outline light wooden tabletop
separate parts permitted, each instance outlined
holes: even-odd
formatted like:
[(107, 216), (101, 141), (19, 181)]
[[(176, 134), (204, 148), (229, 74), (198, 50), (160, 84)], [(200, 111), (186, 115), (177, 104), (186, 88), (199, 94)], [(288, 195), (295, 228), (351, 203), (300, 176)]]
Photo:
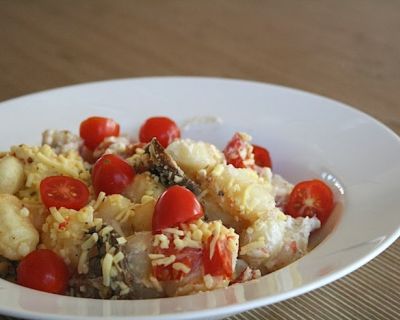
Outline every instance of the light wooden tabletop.
[[(327, 96), (344, 102), (374, 116), (400, 135), (400, 2), (396, 0), (313, 1), (207, 0), (98, 1), (0, 0), (0, 101), (33, 92), (66, 85), (106, 79), (160, 75), (200, 75), (248, 79), (291, 86)], [(400, 240), (385, 252), (362, 268), (334, 283), (297, 298), (235, 316), (230, 319), (400, 319)]]

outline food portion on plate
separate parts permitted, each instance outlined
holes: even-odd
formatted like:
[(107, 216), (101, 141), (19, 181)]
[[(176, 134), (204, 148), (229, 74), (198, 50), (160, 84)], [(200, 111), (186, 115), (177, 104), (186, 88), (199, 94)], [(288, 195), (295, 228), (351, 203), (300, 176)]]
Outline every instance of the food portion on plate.
[(79, 297), (110, 299), (140, 299), (179, 296), (226, 287), (233, 284), (248, 281), (282, 268), (306, 254), (310, 234), (326, 222), (334, 207), (334, 196), (330, 188), (323, 181), (315, 179), (293, 185), (272, 171), (272, 162), (268, 149), (251, 143), (251, 136), (237, 131), (222, 151), (210, 143), (181, 138), (180, 130), (174, 121), (165, 117), (153, 117), (146, 120), (140, 128), (138, 140), (120, 134), (120, 125), (112, 119), (101, 117), (91, 117), (81, 122), (79, 135), (63, 130), (44, 130), (41, 146), (18, 145), (0, 153), (0, 276), (21, 285), (42, 291)]

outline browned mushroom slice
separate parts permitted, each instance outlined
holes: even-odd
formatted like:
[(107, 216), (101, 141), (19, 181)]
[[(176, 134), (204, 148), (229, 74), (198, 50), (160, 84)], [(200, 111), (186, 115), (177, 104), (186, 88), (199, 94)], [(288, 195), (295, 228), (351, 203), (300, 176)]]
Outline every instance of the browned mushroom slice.
[(171, 156), (165, 152), (165, 150), (157, 140), (158, 139), (153, 138), (151, 142), (145, 147), (145, 151), (149, 156), (148, 160), (149, 170), (151, 173), (159, 177), (161, 183), (167, 187), (175, 185), (183, 186), (187, 188), (197, 195), (200, 194), (201, 190), (199, 186), (193, 181), (187, 177), (183, 171), (177, 164)]

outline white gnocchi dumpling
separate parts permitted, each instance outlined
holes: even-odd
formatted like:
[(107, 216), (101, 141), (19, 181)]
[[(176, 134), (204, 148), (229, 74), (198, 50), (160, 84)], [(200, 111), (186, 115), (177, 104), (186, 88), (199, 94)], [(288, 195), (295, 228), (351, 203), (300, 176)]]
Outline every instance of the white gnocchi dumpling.
[(275, 203), (274, 198), (271, 192), (272, 187), (270, 183), (264, 179), (258, 176), (256, 172), (250, 169), (240, 169), (236, 168), (231, 165), (222, 164), (218, 164), (210, 173), (203, 178), (201, 184), (203, 189), (207, 190), (207, 196), (211, 201), (215, 201), (224, 211), (229, 213), (233, 218), (245, 225), (252, 223), (262, 215), (267, 214), (275, 209)]
[(0, 194), (0, 255), (11, 260), (19, 260), (21, 259), (34, 250), (35, 250), (39, 242), (39, 234), (29, 218), (29, 210), (22, 206), (21, 201), (15, 196), (7, 194)]
[(311, 232), (320, 227), (320, 221), (315, 217), (302, 217), (294, 218), (284, 214), (278, 209), (276, 209), (268, 215), (263, 216), (242, 232), (241, 237), (240, 258), (247, 262), (249, 266), (255, 269), (260, 269), (263, 274), (271, 272), (289, 264), (307, 253), (308, 238)]
[(12, 156), (6, 156), (0, 159), (0, 193), (14, 194), (20, 190), (24, 185), (25, 179), (26, 179), (24, 171), (24, 167), (21, 161), (16, 158)]
[(146, 172), (136, 175), (133, 181), (125, 190), (123, 194), (125, 197), (129, 198), (132, 202), (136, 203), (140, 203), (143, 196), (149, 196), (157, 198), (165, 191), (165, 187), (153, 176), (149, 172)]
[(200, 141), (195, 141), (188, 139), (180, 139), (182, 140), (177, 140), (171, 143), (166, 150), (182, 169), (185, 173), (191, 177), (195, 177), (199, 170), (209, 170), (218, 164), (224, 161), (224, 156), (214, 145)]

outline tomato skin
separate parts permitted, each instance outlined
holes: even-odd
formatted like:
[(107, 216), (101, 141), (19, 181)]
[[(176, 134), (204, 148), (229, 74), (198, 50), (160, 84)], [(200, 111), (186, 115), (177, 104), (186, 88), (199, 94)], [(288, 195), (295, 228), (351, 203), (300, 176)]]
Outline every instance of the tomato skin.
[(119, 194), (123, 192), (127, 186), (132, 182), (135, 176), (135, 172), (133, 168), (124, 160), (118, 156), (111, 154), (106, 154), (99, 158), (94, 165), (92, 171), (92, 178), (93, 186), (96, 196), (102, 191), (107, 195), (115, 194)]
[(21, 260), (17, 268), (17, 284), (34, 289), (51, 293), (62, 294), (67, 290), (69, 278), (69, 270), (62, 258), (52, 251), (47, 249), (39, 249), (30, 253)]
[(47, 208), (54, 207), (58, 208), (63, 207), (70, 209), (79, 210), (87, 204), (89, 199), (89, 190), (85, 183), (77, 179), (66, 176), (51, 176), (42, 180), (40, 184), (40, 195), (43, 203)]
[(139, 131), (139, 140), (143, 143), (147, 143), (151, 141), (154, 136), (165, 149), (171, 142), (172, 142), (176, 139), (180, 138), (180, 131), (176, 123), (172, 119), (165, 117), (151, 117), (146, 120), (142, 125)]
[(95, 117), (90, 117), (80, 123), (80, 136), (84, 141), (85, 146), (92, 151), (107, 137), (112, 136), (119, 136), (120, 130), (120, 126), (113, 119), (101, 117), (93, 116)]
[(202, 207), (193, 193), (185, 187), (176, 185), (167, 189), (159, 198), (155, 206), (152, 223), (153, 233), (157, 233), (163, 229), (177, 226), (181, 223), (189, 222), (201, 218), (204, 214)]
[[(152, 271), (157, 280), (162, 281), (180, 281), (186, 276), (193, 272), (194, 273), (201, 267), (202, 257), (202, 249), (192, 248), (188, 247), (178, 250), (174, 246), (173, 248), (163, 249), (158, 248), (153, 252), (163, 254), (167, 256), (175, 255), (175, 262), (179, 262), (187, 266), (190, 270), (189, 274), (186, 274), (182, 271), (174, 269), (172, 264), (165, 266), (161, 265), (153, 266)], [(170, 241), (172, 242), (172, 238)]]
[(242, 139), (239, 133), (235, 133), (231, 140), (229, 141), (223, 151), (224, 154), (226, 159), (227, 163), (232, 165), (236, 168), (246, 168), (246, 165), (244, 163), (247, 146), (247, 142)]
[(266, 148), (256, 145), (253, 144), (253, 151), (255, 163), (257, 166), (264, 167), (268, 167), (272, 169), (272, 163), (269, 152)]
[(315, 180), (303, 181), (297, 184), (296, 184), (289, 197), (289, 199), (285, 209), (285, 212), (295, 218), (300, 217), (307, 217), (317, 216), (317, 217), (323, 225), (330, 215), (334, 207), (334, 198), (333, 193), (329, 186), (320, 180), (314, 179)]
[(210, 246), (214, 236), (210, 236), (208, 239), (203, 251), (203, 256), (204, 274), (209, 274), (213, 276), (221, 276), (227, 279), (232, 278), (233, 271), (232, 260), (232, 256), (231, 252), (228, 248), (228, 242), (226, 237), (222, 239), (218, 239), (215, 245), (213, 255), (210, 260)]

